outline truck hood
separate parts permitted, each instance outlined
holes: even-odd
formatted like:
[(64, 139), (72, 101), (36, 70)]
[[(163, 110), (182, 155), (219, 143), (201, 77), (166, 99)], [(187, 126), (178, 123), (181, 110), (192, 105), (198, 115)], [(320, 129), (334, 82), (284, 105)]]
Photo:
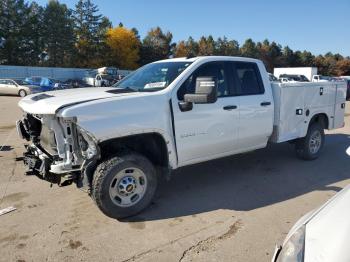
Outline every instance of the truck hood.
[(127, 92), (123, 89), (111, 88), (105, 88), (100, 87), (96, 88), (81, 88), (46, 92), (27, 96), (18, 102), (18, 106), (24, 111), (28, 113), (35, 114), (55, 114), (58, 110), (62, 108), (70, 105), (74, 105), (95, 100), (103, 99), (117, 96), (136, 95), (139, 93), (135, 92)]

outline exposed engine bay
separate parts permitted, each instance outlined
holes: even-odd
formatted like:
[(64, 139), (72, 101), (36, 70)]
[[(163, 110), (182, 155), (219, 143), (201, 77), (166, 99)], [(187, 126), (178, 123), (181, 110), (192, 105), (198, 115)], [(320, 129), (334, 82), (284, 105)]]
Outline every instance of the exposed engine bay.
[(75, 118), (60, 118), (53, 115), (37, 115), (25, 113), (23, 118), (16, 123), (18, 135), (30, 143), (25, 145), (26, 151), (24, 154), (24, 163), (27, 167), (27, 173), (34, 174), (40, 178), (62, 186), (72, 184), (74, 181), (78, 187), (85, 186), (90, 182), (86, 173), (89, 169), (88, 167), (96, 162), (99, 157), (99, 150), (95, 139), (86, 131), (77, 125)]

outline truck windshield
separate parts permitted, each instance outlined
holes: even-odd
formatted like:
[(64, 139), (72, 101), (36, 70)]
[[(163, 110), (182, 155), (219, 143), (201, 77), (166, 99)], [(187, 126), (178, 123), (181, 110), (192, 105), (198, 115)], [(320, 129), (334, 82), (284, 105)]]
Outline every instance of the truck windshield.
[(159, 63), (154, 63), (146, 65), (142, 67), (136, 71), (132, 73), (119, 82), (113, 85), (113, 87), (123, 88), (141, 92), (156, 91), (162, 90), (172, 83), (173, 80), (192, 63), (188, 62), (161, 62)]

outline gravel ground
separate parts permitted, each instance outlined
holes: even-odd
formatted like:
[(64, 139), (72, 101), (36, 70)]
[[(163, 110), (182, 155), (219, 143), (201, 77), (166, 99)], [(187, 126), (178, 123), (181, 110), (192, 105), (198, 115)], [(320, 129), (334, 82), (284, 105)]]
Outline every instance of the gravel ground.
[(292, 146), (288, 144), (271, 145), (265, 149), (242, 155), (235, 156), (187, 167), (177, 171), (170, 182), (163, 183), (155, 201), (147, 210), (136, 217), (121, 221), (110, 219), (102, 214), (87, 195), (73, 186), (59, 188), (32, 176), (25, 176), (23, 164), (20, 159), (24, 144), (16, 135), (14, 121), (22, 116), (17, 104), (20, 98), (14, 97), (0, 96), (0, 146), (5, 145), (0, 152), (0, 209), (13, 205), (18, 209), (0, 217), (0, 261), (195, 261), (270, 261), (275, 244), (282, 241), (291, 227), (302, 215), (319, 206), (350, 182), (349, 164), (350, 157), (345, 154), (345, 150), (350, 144), (350, 103), (347, 104), (346, 127), (327, 133), (324, 150), (319, 160), (307, 162), (296, 159)]

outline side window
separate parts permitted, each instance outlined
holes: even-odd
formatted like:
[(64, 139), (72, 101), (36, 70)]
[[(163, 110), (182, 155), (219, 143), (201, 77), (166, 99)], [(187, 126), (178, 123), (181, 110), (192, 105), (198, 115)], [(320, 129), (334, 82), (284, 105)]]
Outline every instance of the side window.
[(239, 95), (252, 95), (263, 94), (264, 92), (264, 88), (260, 73), (258, 68), (256, 64), (255, 63), (245, 62), (235, 62), (233, 67), (235, 72), (234, 72), (237, 80), (236, 80), (238, 88), (238, 91), (237, 89)]
[(5, 84), (8, 85), (14, 85), (14, 83), (10, 80), (5, 80)]
[(0, 84), (6, 84), (6, 80), (0, 80)]
[(199, 67), (182, 85), (178, 90), (177, 95), (179, 100), (183, 100), (185, 94), (191, 94), (195, 93), (195, 85), (197, 77), (208, 76), (216, 77), (218, 84), (218, 94), (217, 92), (218, 97), (223, 97), (228, 96), (231, 94), (228, 82), (228, 78), (227, 73), (224, 62), (209, 62)]

